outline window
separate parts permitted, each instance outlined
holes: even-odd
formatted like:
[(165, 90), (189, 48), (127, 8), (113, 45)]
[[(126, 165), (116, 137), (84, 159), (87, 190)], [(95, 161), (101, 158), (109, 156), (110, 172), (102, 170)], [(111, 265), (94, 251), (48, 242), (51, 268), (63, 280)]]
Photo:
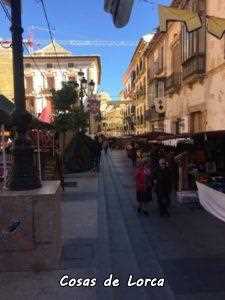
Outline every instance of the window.
[(182, 58), (183, 62), (187, 60), (193, 56), (197, 54), (198, 48), (198, 37), (199, 33), (198, 31), (190, 32), (192, 33), (187, 32), (186, 27), (184, 26), (182, 26)]
[(171, 50), (172, 54), (171, 57), (171, 67), (172, 73), (179, 73), (181, 69), (181, 47), (180, 40), (178, 40), (175, 45), (173, 45)]
[(156, 80), (155, 85), (155, 98), (159, 98), (164, 97), (164, 81), (160, 80)]
[(74, 63), (68, 63), (68, 68), (74, 68)]
[(26, 91), (27, 93), (31, 93), (33, 90), (33, 77), (29, 76), (31, 77), (26, 77), (25, 79)]
[(143, 66), (143, 62), (141, 58), (140, 65), (140, 69), (142, 72)]
[(193, 133), (202, 132), (204, 130), (203, 125), (203, 113), (199, 111), (197, 112), (191, 113), (190, 124), (190, 132)]
[(47, 80), (47, 87), (49, 90), (54, 89), (55, 89), (55, 78), (53, 77), (48, 77)]
[(159, 65), (159, 72), (162, 72), (163, 71), (164, 59), (164, 47), (161, 47), (159, 51), (158, 61)]
[(33, 97), (27, 97), (26, 100), (26, 108), (29, 112), (34, 113), (35, 113), (35, 98)]
[[(185, 25), (182, 25), (182, 61), (184, 62), (195, 55), (199, 53), (203, 53), (205, 50), (205, 35), (206, 30), (204, 24), (201, 28), (190, 33), (189, 32), (188, 33)], [(192, 1), (194, 2), (189, 4), (188, 10), (189, 9), (195, 12), (198, 12), (198, 5), (197, 1)]]
[(53, 68), (53, 64), (49, 63), (48, 62), (47, 67), (48, 69)]

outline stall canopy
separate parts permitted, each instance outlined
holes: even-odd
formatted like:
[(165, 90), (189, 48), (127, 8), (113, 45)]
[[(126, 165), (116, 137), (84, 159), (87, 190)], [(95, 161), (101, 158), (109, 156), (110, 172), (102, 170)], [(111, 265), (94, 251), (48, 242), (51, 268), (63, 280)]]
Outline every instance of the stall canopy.
[(154, 132), (150, 132), (139, 135), (133, 135), (133, 138), (145, 138), (149, 140), (159, 140), (157, 141), (168, 139), (174, 137), (174, 135), (173, 134), (159, 131), (152, 131)]
[(3, 124), (8, 126), (10, 123), (10, 114), (13, 110), (14, 108), (14, 104), (4, 96), (2, 95), (0, 95), (0, 125), (2, 125)]
[[(6, 125), (7, 128), (12, 129), (13, 129), (13, 126), (11, 120), (11, 114), (15, 108), (15, 106), (13, 102), (12, 102), (4, 96), (2, 95), (0, 95), (0, 125), (2, 124)], [(53, 126), (47, 122), (45, 122), (42, 120), (40, 120), (33, 115), (31, 113), (32, 119), (32, 121), (30, 125), (30, 129), (38, 129), (49, 130), (53, 129)]]

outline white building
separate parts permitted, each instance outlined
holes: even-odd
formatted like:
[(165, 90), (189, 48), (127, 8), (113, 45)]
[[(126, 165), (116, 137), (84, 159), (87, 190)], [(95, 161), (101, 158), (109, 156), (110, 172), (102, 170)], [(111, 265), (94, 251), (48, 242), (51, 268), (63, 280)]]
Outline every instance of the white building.
[(74, 55), (59, 45), (58, 43), (54, 42), (54, 45), (51, 43), (42, 49), (32, 53), (33, 60), (31, 56), (25, 55), (24, 60), (25, 87), (26, 91), (27, 105), (28, 110), (37, 115), (43, 112), (43, 110), (47, 108), (48, 114), (52, 114), (52, 103), (51, 90), (53, 89), (58, 90), (62, 88), (62, 81), (77, 80), (79, 84), (78, 72), (81, 70), (88, 81), (92, 80), (96, 83), (94, 93), (96, 93), (101, 80), (101, 60), (99, 56), (95, 55), (84, 55), (80, 56)]

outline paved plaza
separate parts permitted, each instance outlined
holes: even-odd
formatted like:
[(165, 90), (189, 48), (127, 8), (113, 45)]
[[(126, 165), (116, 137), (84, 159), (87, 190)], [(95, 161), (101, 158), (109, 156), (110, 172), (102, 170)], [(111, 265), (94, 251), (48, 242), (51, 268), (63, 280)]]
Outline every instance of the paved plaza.
[[(168, 300), (172, 299), (183, 300), (219, 300), (225, 299), (225, 224), (215, 218), (202, 209), (179, 204), (174, 200), (171, 210), (171, 218), (160, 218), (158, 212), (155, 199), (149, 208), (150, 215), (147, 217), (136, 212), (135, 193), (135, 187), (133, 179), (133, 170), (124, 152), (114, 151), (107, 156), (103, 155), (100, 174), (96, 175), (90, 173), (80, 174), (71, 174), (66, 176), (66, 187), (62, 207), (63, 237), (63, 249), (61, 262), (58, 269), (36, 273), (28, 272), (12, 273), (0, 273), (0, 300), (7, 300), (16, 299), (25, 300), (38, 299), (95, 300), (156, 299)], [(164, 287), (128, 287), (127, 282), (130, 275), (135, 279), (142, 278), (165, 278)], [(65, 274), (70, 278), (97, 279), (96, 285), (92, 287), (61, 287), (59, 281)], [(103, 282), (111, 274), (120, 280), (120, 285), (113, 288), (103, 286)]]

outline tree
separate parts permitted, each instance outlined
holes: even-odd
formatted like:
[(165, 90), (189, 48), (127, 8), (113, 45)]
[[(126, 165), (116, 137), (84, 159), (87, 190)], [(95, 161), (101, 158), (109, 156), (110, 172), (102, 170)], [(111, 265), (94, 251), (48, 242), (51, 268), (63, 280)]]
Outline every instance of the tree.
[(82, 106), (79, 105), (78, 100), (78, 96), (75, 90), (74, 86), (74, 82), (71, 81), (67, 82), (63, 82), (62, 89), (57, 91), (53, 90), (52, 92), (55, 111), (54, 123), (56, 131), (60, 132), (65, 133), (70, 130), (76, 133), (81, 131), (85, 131), (85, 130), (88, 125), (88, 113), (85, 112)]
[(83, 106), (80, 106), (79, 102), (79, 98), (75, 90), (74, 84), (73, 80), (68, 82), (63, 82), (61, 90), (52, 90), (53, 102), (55, 111), (54, 120), (54, 126), (56, 131), (63, 134), (63, 143), (62, 147), (63, 147), (62, 151), (64, 152), (65, 144), (65, 139), (67, 131), (72, 131), (75, 135), (79, 132), (85, 132), (88, 125), (88, 114), (84, 111)]

